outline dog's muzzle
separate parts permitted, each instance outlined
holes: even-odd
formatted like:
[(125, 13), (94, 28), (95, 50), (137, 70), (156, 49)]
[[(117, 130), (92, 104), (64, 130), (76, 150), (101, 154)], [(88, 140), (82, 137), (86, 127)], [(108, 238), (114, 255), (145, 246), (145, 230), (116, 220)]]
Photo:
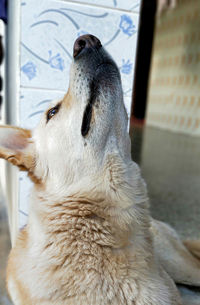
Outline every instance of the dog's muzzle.
[(86, 75), (95, 82), (96, 80), (99, 84), (101, 83), (105, 83), (109, 80), (115, 83), (114, 79), (117, 78), (119, 79), (119, 72), (116, 64), (112, 58), (103, 47), (99, 39), (93, 35), (87, 34), (89, 35), (83, 35), (76, 39), (73, 50), (74, 62), (80, 68), (82, 77)]
[(104, 114), (110, 109), (114, 107), (115, 101), (119, 100), (119, 97), (122, 96), (122, 92), (120, 74), (117, 65), (102, 45), (100, 41), (97, 37), (88, 34), (81, 36), (75, 41), (73, 51), (74, 59), (72, 65), (72, 79), (76, 96), (79, 97), (86, 102), (85, 112), (84, 110), (81, 132), (83, 137), (87, 136), (90, 128), (93, 110), (93, 105), (98, 105), (98, 108), (104, 109)]

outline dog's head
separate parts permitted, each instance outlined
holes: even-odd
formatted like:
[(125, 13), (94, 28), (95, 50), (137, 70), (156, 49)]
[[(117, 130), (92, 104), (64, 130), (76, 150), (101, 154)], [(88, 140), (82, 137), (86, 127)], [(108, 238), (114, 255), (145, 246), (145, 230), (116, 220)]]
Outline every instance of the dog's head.
[(52, 103), (49, 108), (44, 114), (38, 126), (32, 132), (27, 130), (5, 126), (0, 128), (0, 156), (6, 159), (15, 165), (27, 171), (41, 183), (49, 186), (49, 190), (58, 192), (62, 191), (71, 185), (79, 182), (89, 176), (92, 182), (93, 177), (101, 176), (110, 183), (118, 178), (116, 172), (120, 170), (120, 164), (127, 164), (131, 162), (130, 151), (130, 142), (127, 130), (127, 114), (124, 106), (120, 75), (117, 67), (114, 61), (102, 46), (99, 40), (95, 37), (91, 35), (85, 35), (80, 37), (75, 41), (74, 48), (74, 58), (71, 66), (69, 90), (62, 100)]

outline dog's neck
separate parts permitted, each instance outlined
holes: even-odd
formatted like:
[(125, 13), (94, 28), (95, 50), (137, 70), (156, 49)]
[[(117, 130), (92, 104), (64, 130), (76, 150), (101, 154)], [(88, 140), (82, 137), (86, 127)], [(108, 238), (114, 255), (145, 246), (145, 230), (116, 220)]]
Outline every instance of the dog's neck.
[[(120, 249), (128, 247), (135, 242), (140, 239), (140, 243), (145, 236), (149, 236), (149, 218), (147, 204), (143, 203), (137, 204), (133, 202), (130, 206), (123, 208), (112, 203), (103, 197), (94, 199), (88, 198), (83, 194), (82, 196), (78, 195), (70, 196), (61, 202), (50, 201), (41, 196), (42, 195), (37, 193), (33, 196), (35, 197), (32, 203), (32, 211), (30, 218), (30, 233), (33, 227), (37, 227), (36, 231), (39, 232), (35, 235), (38, 240), (38, 235), (45, 242), (50, 240), (53, 242), (62, 236), (61, 241), (66, 245), (71, 244), (72, 240), (83, 241), (94, 244), (101, 247), (109, 247), (113, 249)], [(149, 242), (151, 240), (145, 240), (144, 243)], [(142, 248), (146, 248), (144, 244)]]
[[(96, 201), (92, 198), (86, 197), (86, 194), (76, 194), (69, 196), (63, 202), (46, 201), (37, 190), (33, 195), (29, 223), (27, 228), (30, 242), (29, 251), (39, 262), (41, 254), (45, 255), (45, 259), (41, 268), (46, 268), (46, 261), (51, 262), (48, 268), (53, 272), (61, 271), (64, 274), (73, 274), (72, 281), (76, 273), (84, 277), (93, 270), (93, 275), (105, 272), (118, 273), (118, 266), (121, 265), (121, 272), (127, 272), (136, 268), (139, 262), (142, 272), (146, 272), (147, 262), (153, 258), (153, 250), (151, 236), (149, 230), (149, 219), (147, 205), (134, 203), (127, 208), (117, 207), (117, 201), (115, 206), (111, 206), (111, 202), (106, 200), (105, 195), (101, 197), (97, 195)], [(115, 268), (110, 269), (114, 263)]]
[(60, 234), (66, 245), (71, 239), (79, 240), (86, 239), (94, 244), (114, 248), (121, 248), (126, 247), (137, 240), (149, 235), (149, 220), (148, 201), (146, 192), (146, 188), (140, 175), (139, 167), (131, 161), (128, 165), (122, 163), (117, 159), (112, 157), (111, 161), (108, 157), (102, 173), (98, 173), (98, 177), (92, 177), (86, 178), (56, 192), (48, 187), (41, 188), (36, 185), (33, 192), (30, 215), (29, 227), (31, 227), (30, 232), (37, 232), (37, 237), (40, 236), (42, 241), (57, 239)]

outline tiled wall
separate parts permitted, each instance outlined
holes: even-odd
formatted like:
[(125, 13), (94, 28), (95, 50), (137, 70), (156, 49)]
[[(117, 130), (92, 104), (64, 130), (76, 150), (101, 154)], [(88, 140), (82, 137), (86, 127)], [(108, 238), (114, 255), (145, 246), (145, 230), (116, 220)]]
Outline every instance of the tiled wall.
[(200, 44), (200, 4), (199, 0), (179, 0), (176, 8), (161, 16), (156, 28), (154, 50), (150, 85), (148, 101), (147, 120), (148, 125), (154, 126), (178, 132), (200, 136)]
[[(78, 36), (86, 33), (90, 33), (98, 37), (117, 63), (121, 72), (126, 107), (129, 115), (130, 113), (132, 89), (135, 61), (139, 16), (140, 0), (77, 0), (72, 1), (30, 0), (21, 0), (21, 24), (20, 67), (21, 71), (20, 84), (19, 119), (19, 123), (22, 127), (29, 128), (33, 128), (38, 121), (42, 113), (47, 106), (49, 101), (53, 99), (59, 98), (67, 91), (69, 78), (69, 70), (72, 57), (72, 53), (73, 43)], [(19, 173), (19, 227), (23, 226), (27, 222), (29, 189), (31, 184), (24, 173)]]

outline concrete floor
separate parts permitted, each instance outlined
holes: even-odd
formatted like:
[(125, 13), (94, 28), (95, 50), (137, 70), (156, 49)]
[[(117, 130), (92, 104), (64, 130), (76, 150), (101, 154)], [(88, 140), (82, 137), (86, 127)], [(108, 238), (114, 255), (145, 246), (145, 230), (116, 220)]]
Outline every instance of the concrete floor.
[[(132, 141), (132, 158), (140, 165), (142, 174), (146, 182), (149, 194), (152, 216), (156, 219), (161, 220), (171, 225), (178, 233), (182, 239), (200, 239), (200, 138), (183, 135), (148, 127), (149, 128), (131, 128), (130, 132)], [(183, 299), (183, 305), (200, 305), (200, 289), (191, 289), (179, 286), (179, 290)]]
[(167, 222), (175, 228), (182, 238), (200, 238), (200, 138), (198, 138), (177, 134), (148, 127), (144, 130), (136, 128), (131, 132), (132, 140), (132, 152), (133, 158), (141, 167), (142, 174), (147, 184), (151, 207), (152, 216), (157, 219)]
[[(153, 217), (164, 221), (172, 225), (178, 232), (182, 238), (200, 238), (200, 158), (200, 138), (195, 138), (183, 135), (175, 134), (148, 127), (147, 129), (137, 128), (131, 129), (132, 147), (132, 151), (133, 159), (141, 165), (142, 174), (146, 181), (149, 193), (151, 206), (151, 210)], [(7, 257), (10, 249), (10, 245), (5, 207), (1, 198), (0, 201), (0, 305), (11, 305), (7, 297), (5, 289), (5, 269)], [(184, 299), (184, 305), (200, 305), (200, 292), (182, 287), (180, 289)]]

